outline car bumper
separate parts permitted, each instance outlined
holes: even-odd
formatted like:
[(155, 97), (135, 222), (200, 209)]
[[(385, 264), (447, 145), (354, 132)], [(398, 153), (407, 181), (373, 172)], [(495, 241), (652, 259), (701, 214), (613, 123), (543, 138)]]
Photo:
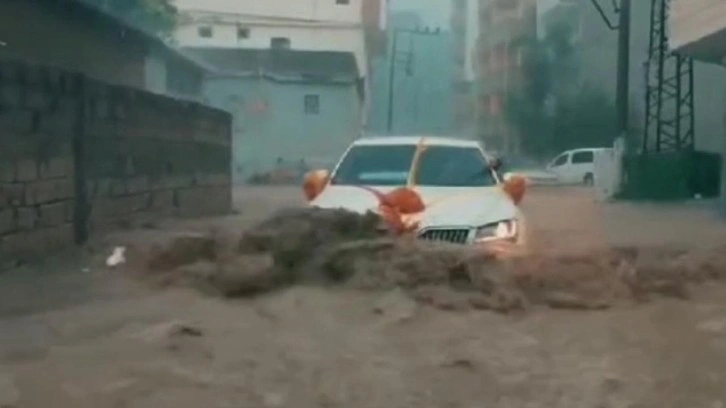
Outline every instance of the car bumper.
[(431, 242), (437, 242), (480, 247), (495, 252), (512, 252), (524, 246), (523, 231), (520, 231), (518, 237), (503, 239), (493, 239), (485, 241), (476, 241), (476, 228), (472, 227), (446, 228), (433, 227), (420, 230), (417, 235), (419, 239)]

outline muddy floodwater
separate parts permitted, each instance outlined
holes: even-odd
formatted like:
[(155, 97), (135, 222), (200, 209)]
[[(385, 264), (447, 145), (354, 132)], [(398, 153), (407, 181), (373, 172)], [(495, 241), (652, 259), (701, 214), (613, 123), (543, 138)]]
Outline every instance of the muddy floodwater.
[[(358, 265), (343, 283), (306, 279), (249, 288), (250, 276), (244, 275), (244, 290), (219, 293), (179, 282), (180, 270), (209, 278), (211, 271), (226, 271), (196, 261), (172, 269), (157, 259), (180, 237), (192, 237), (199, 254), (206, 254), (206, 237), (241, 237), (243, 231), (281, 208), (300, 204), (300, 192), (292, 187), (241, 189), (235, 193), (239, 214), (226, 218), (164, 223), (114, 234), (78, 251), (0, 275), (0, 407), (296, 407), (448, 407), (677, 408), (726, 407), (726, 288), (720, 281), (726, 270), (726, 225), (705, 202), (668, 205), (596, 202), (588, 190), (547, 188), (529, 192), (524, 205), (532, 229), (536, 263), (481, 266), (486, 263), (469, 264), (467, 275), (496, 277), (482, 285), (477, 279), (451, 283), (451, 274), (429, 274), (426, 281), (404, 274), (379, 274), (380, 270), (414, 271), (435, 265), (434, 272), (458, 268), (444, 261), (450, 252), (439, 252), (423, 262), (414, 261), (409, 248), (377, 250), (359, 258), (337, 253), (313, 259), (323, 265)], [(115, 245), (130, 246), (130, 256), (143, 253), (144, 261), (109, 270), (101, 263)], [(148, 280), (149, 256), (166, 272)], [(256, 270), (249, 265), (265, 261), (256, 254), (232, 270)], [(509, 281), (507, 271), (528, 275), (526, 280)], [(361, 280), (362, 270), (378, 280)], [(384, 268), (389, 255), (396, 268)], [(241, 261), (226, 259), (224, 265)]]

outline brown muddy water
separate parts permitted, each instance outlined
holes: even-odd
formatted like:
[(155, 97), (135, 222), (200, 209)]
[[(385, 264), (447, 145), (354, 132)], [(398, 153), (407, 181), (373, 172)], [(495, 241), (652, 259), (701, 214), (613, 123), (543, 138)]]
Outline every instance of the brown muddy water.
[[(94, 243), (86, 251), (0, 276), (0, 406), (23, 407), (422, 407), (726, 407), (726, 393), (723, 389), (726, 361), (726, 288), (720, 284), (726, 228), (704, 204), (674, 205), (597, 204), (586, 190), (568, 189), (532, 191), (524, 204), (535, 231), (536, 257), (503, 265), (445, 248), (424, 248), (361, 236), (321, 255), (318, 246), (307, 247), (313, 257), (274, 279), (270, 279), (275, 249), (252, 253), (238, 249), (243, 230), (300, 197), (297, 189), (257, 188), (237, 191), (240, 214), (231, 217), (182, 223), (160, 223), (152, 229), (121, 232)], [(114, 245), (126, 245), (137, 250), (126, 268), (108, 270), (98, 266)], [(181, 239), (202, 257), (160, 268)], [(297, 221), (297, 239), (310, 244), (304, 222)], [(334, 281), (320, 270), (336, 270)], [(149, 280), (148, 264), (157, 266)], [(230, 241), (236, 255), (229, 256)]]

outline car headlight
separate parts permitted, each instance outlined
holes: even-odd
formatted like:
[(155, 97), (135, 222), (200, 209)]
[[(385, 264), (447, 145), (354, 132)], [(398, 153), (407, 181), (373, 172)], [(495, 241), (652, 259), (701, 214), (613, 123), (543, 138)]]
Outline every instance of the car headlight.
[(494, 240), (509, 239), (515, 238), (518, 233), (518, 226), (516, 220), (505, 220), (498, 222), (485, 225), (478, 228), (477, 227), (475, 239), (478, 242), (482, 242)]

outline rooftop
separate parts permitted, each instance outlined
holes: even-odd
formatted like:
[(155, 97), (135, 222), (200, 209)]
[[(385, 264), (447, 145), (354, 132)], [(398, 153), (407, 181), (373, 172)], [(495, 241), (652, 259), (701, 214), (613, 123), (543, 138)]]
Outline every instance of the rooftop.
[(79, 13), (116, 29), (120, 30), (123, 34), (122, 38), (130, 35), (148, 43), (150, 45), (162, 48), (166, 50), (166, 52), (191, 64), (203, 71), (210, 68), (204, 63), (193, 57), (188, 55), (176, 47), (168, 43), (158, 36), (143, 29), (132, 22), (124, 20), (105, 11), (95, 3), (89, 0), (32, 0), (39, 4), (44, 5), (65, 13)]
[(303, 82), (345, 83), (356, 83), (359, 77), (355, 56), (352, 52), (255, 49), (247, 49), (212, 47), (185, 47), (185, 52), (214, 66), (219, 76), (265, 76), (278, 81)]

